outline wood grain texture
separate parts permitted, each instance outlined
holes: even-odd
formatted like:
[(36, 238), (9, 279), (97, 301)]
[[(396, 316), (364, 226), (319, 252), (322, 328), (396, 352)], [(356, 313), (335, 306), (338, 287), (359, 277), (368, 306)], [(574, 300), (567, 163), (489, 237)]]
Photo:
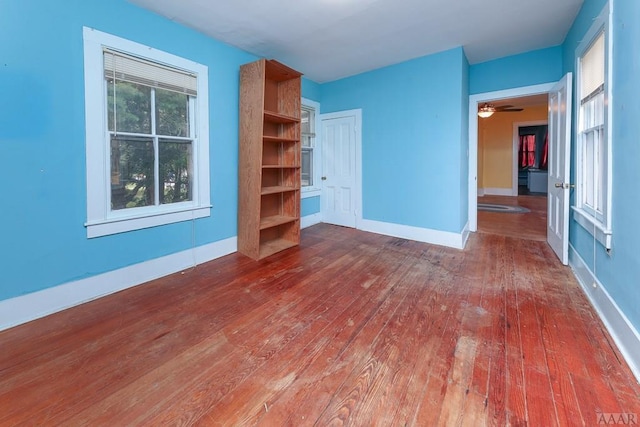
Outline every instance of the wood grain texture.
[(290, 191), (300, 189), (300, 134), (301, 74), (276, 61), (261, 59), (240, 67), (240, 101), (238, 225), (238, 251), (253, 259), (260, 259), (298, 244), (300, 239), (300, 191)]
[(546, 243), (487, 233), (475, 233), (463, 251), (321, 224), (303, 230), (301, 244), (257, 262), (237, 253), (0, 333), (0, 425), (236, 425), (293, 426), (330, 425), (429, 426), (594, 425), (598, 412), (640, 413), (640, 388), (568, 269), (560, 264)]
[(495, 234), (532, 240), (546, 241), (547, 226), (546, 222), (547, 216), (547, 197), (543, 196), (519, 196), (515, 197), (507, 196), (488, 196), (478, 197), (478, 203), (500, 204), (512, 206), (519, 206), (528, 208), (531, 212), (523, 213), (509, 213), (482, 211), (478, 210), (478, 232), (483, 233)]
[(262, 178), (264, 121), (264, 104), (269, 101), (264, 97), (269, 87), (265, 78), (265, 60), (260, 60), (241, 66), (240, 71), (239, 127), (239, 138), (238, 227), (238, 251), (254, 259), (259, 256), (260, 193)]

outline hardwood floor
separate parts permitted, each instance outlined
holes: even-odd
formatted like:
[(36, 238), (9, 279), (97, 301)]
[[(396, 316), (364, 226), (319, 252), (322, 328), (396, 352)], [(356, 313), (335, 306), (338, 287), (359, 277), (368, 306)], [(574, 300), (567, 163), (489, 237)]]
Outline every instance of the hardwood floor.
[(640, 388), (568, 269), (560, 264), (545, 243), (486, 233), (473, 233), (466, 249), (461, 251), (327, 225), (318, 225), (303, 230), (301, 246), (255, 262), (237, 253), (200, 266), (0, 333), (0, 425), (262, 425), (266, 426), (349, 425), (368, 426), (595, 425), (599, 413), (640, 413)]
[(500, 204), (511, 206), (519, 206), (527, 208), (531, 211), (527, 213), (508, 213), (498, 212), (478, 211), (478, 232), (483, 233), (495, 234), (531, 240), (546, 241), (547, 235), (547, 198), (544, 196), (529, 196), (529, 195), (513, 197), (505, 196), (488, 196), (478, 197), (478, 203)]

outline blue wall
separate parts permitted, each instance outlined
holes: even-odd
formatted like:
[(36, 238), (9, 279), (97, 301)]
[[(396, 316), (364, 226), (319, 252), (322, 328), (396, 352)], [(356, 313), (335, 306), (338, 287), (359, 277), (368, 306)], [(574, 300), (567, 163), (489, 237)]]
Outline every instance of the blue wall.
[(572, 25), (562, 45), (563, 76), (565, 73), (575, 71), (575, 63), (576, 59), (575, 52), (583, 38), (593, 22), (593, 19), (598, 16), (607, 2), (607, 0), (584, 0), (583, 5)]
[(475, 94), (559, 81), (563, 74), (563, 54), (562, 45), (511, 56), (473, 65), (470, 68), (469, 86), (470, 94)]
[(302, 93), (302, 97), (318, 102), (322, 101), (321, 100), (321, 85), (313, 81), (303, 77), (301, 87)]
[(85, 136), (82, 26), (88, 26), (196, 61), (209, 66), (210, 90), (211, 198), (213, 206), (211, 217), (195, 221), (195, 244), (201, 245), (237, 235), (237, 187), (238, 65), (254, 60), (253, 56), (224, 44), (121, 0), (23, 0), (2, 2), (0, 22), (0, 157), (3, 161), (3, 197), (0, 226), (2, 246), (0, 300), (17, 296), (187, 249), (192, 245), (192, 223), (181, 223), (88, 240), (83, 225), (86, 219)]
[(462, 47), (412, 60), (322, 85), (322, 101), (321, 108), (323, 113), (362, 108), (363, 218), (372, 220), (459, 233), (467, 218), (461, 214), (467, 195), (453, 190), (465, 188), (461, 170), (465, 168), (461, 159), (466, 158), (467, 136), (464, 132), (467, 119), (468, 94), (465, 82), (468, 65)]
[(301, 216), (306, 216), (319, 213), (320, 211), (320, 196), (314, 196), (316, 197), (311, 197), (303, 199), (301, 205)]
[(470, 67), (465, 55), (462, 55), (462, 60), (461, 95), (461, 109), (462, 113), (461, 122), (461, 133), (460, 166), (460, 194), (461, 198), (460, 211), (460, 229), (462, 230), (468, 222), (469, 204), (468, 194), (469, 190), (469, 136), (469, 123), (468, 119), (469, 115), (470, 75)]
[[(640, 330), (640, 229), (637, 224), (640, 210), (640, 196), (637, 190), (638, 164), (640, 157), (640, 145), (637, 137), (640, 133), (640, 80), (640, 56), (638, 50), (640, 43), (640, 26), (636, 23), (640, 13), (640, 3), (636, 0), (614, 0), (613, 5), (613, 24), (611, 30), (613, 35), (612, 134), (613, 165), (612, 248), (611, 254), (607, 254), (603, 246), (595, 241), (592, 235), (572, 220), (570, 231), (571, 244), (609, 293), (637, 330)], [(564, 49), (564, 66), (566, 71), (573, 71), (575, 67), (575, 50), (589, 28), (593, 19), (600, 13), (606, 2), (602, 0), (586, 0), (565, 42)]]

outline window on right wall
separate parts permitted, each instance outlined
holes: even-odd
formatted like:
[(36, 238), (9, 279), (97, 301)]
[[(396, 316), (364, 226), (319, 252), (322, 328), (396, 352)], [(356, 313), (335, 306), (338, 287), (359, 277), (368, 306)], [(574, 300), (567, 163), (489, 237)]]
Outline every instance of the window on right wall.
[(611, 87), (611, 57), (609, 24), (610, 18), (608, 4), (595, 21), (576, 52), (577, 62), (576, 66), (577, 74), (576, 90), (577, 94), (576, 159), (576, 194), (574, 210), (574, 218), (600, 242), (609, 250), (611, 246), (611, 148)]

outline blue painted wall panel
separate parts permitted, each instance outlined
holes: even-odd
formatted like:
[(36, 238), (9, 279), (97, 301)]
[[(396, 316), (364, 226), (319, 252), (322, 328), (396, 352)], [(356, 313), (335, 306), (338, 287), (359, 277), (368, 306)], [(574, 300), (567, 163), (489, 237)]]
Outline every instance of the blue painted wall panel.
[(568, 33), (562, 45), (563, 74), (575, 71), (575, 63), (576, 59), (575, 52), (583, 38), (593, 22), (593, 19), (598, 16), (607, 2), (607, 0), (585, 0)]
[(559, 81), (563, 74), (562, 46), (555, 46), (498, 59), (470, 66), (470, 94), (475, 94)]
[(321, 98), (321, 85), (313, 81), (303, 77), (301, 87), (302, 93), (302, 97), (318, 102), (320, 102)]
[(301, 216), (306, 216), (318, 213), (320, 212), (320, 196), (305, 198), (301, 200)]
[(444, 231), (459, 232), (465, 219), (460, 216), (466, 194), (462, 195), (461, 159), (466, 152), (464, 131), (468, 98), (464, 82), (467, 64), (462, 48), (456, 48), (445, 52), (423, 57), (322, 85), (322, 113), (362, 108), (363, 217), (367, 219)]
[[(3, 280), (0, 284), (0, 299), (10, 298), (191, 248), (193, 240), (197, 246), (237, 235), (237, 185), (238, 73), (239, 65), (252, 61), (255, 57), (121, 0), (103, 1), (95, 0), (3, 1), (0, 19), (0, 156), (3, 160), (4, 190), (0, 226)], [(211, 199), (214, 207), (210, 218), (132, 232), (88, 240), (83, 224), (86, 220), (86, 190), (83, 59), (82, 26), (88, 26), (199, 62), (209, 67), (210, 89)]]
[(468, 222), (469, 204), (468, 196), (469, 188), (469, 135), (469, 120), (468, 122), (469, 108), (470, 68), (467, 58), (463, 54), (462, 59), (461, 106), (462, 115), (461, 122), (461, 139), (460, 160), (460, 193), (461, 197), (460, 212), (460, 231), (464, 228)]
[[(613, 40), (612, 127), (613, 166), (612, 249), (611, 254), (606, 253), (603, 246), (594, 240), (593, 236), (573, 221), (570, 236), (571, 243), (637, 330), (640, 330), (640, 229), (638, 225), (638, 213), (640, 209), (640, 196), (637, 190), (638, 163), (640, 158), (640, 145), (637, 140), (640, 133), (640, 79), (640, 56), (637, 51), (640, 44), (640, 28), (637, 24), (637, 18), (640, 14), (640, 3), (635, 0), (614, 0), (613, 7)], [(575, 68), (575, 50), (594, 20), (607, 2), (602, 0), (586, 0), (564, 43), (564, 70), (572, 72)]]

